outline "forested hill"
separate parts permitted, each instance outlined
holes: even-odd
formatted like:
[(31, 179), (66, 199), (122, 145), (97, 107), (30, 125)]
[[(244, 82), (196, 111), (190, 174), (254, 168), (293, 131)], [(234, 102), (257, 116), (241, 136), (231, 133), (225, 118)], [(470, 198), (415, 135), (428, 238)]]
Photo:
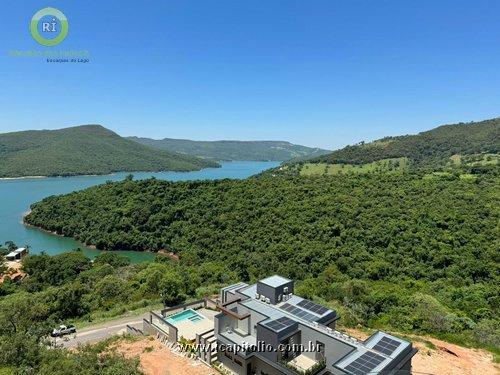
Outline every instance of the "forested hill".
[(183, 171), (196, 170), (210, 166), (217, 166), (215, 162), (206, 161), (193, 157), (151, 148), (126, 139), (99, 125), (86, 125), (56, 130), (34, 130), (0, 134), (0, 177), (41, 176), (59, 176), (93, 174), (103, 174), (120, 171), (159, 171), (170, 170)]
[(32, 212), (25, 218), (28, 223), (75, 238), (103, 249), (167, 250), (179, 253), (181, 265), (221, 264), (234, 272), (239, 280), (249, 281), (275, 272), (302, 281), (301, 294), (324, 298), (342, 309), (344, 318), (358, 324), (412, 332), (424, 332), (457, 337), (468, 342), (497, 344), (500, 333), (499, 309), (498, 238), (499, 176), (493, 169), (477, 175), (457, 172), (453, 174), (434, 174), (425, 172), (354, 174), (333, 177), (265, 176), (243, 180), (172, 182), (156, 180), (126, 181), (101, 185), (67, 195), (47, 198), (31, 206)]
[(309, 163), (342, 164), (359, 165), (377, 162), (384, 160), (406, 158), (409, 165), (414, 166), (431, 166), (446, 165), (455, 162), (462, 156), (484, 154), (498, 154), (500, 150), (500, 118), (483, 121), (441, 126), (431, 130), (414, 135), (388, 137), (369, 143), (362, 143), (344, 148), (333, 152), (307, 161)]
[(312, 148), (281, 141), (197, 141), (167, 138), (160, 140), (156, 140), (147, 138), (129, 137), (129, 139), (148, 146), (214, 160), (231, 160), (280, 161), (286, 161), (291, 159), (318, 156), (328, 153), (329, 151), (318, 148)]

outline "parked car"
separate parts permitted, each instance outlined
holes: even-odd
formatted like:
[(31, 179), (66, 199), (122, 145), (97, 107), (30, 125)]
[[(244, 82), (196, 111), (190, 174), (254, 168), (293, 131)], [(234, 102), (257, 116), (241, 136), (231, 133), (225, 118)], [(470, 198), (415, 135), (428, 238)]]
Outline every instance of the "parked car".
[(52, 337), (60, 337), (68, 334), (75, 333), (76, 333), (76, 327), (73, 325), (60, 325), (59, 328), (54, 329), (51, 334)]

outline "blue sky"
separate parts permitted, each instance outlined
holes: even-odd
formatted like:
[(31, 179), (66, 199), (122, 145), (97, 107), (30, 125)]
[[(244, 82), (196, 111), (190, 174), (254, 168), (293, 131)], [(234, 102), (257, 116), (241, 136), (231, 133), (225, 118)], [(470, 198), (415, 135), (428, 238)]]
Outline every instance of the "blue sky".
[[(23, 1), (3, 3), (3, 31), (0, 35), (0, 132), (34, 129), (52, 129), (87, 123), (99, 123), (123, 135), (135, 135), (156, 138), (170, 137), (202, 140), (229, 139), (255, 140), (268, 139), (286, 140), (301, 144), (331, 148), (384, 136), (419, 132), (441, 124), (484, 119), (500, 116), (500, 1), (296, 1), (292, 0), (242, 1), (229, 0), (129, 1)], [(47, 6), (56, 7), (66, 14), (71, 28), (66, 39), (57, 47), (42, 47), (33, 40), (28, 30), (29, 20), (36, 11)], [(90, 50), (91, 62), (87, 64), (57, 64), (34, 58), (8, 56), (9, 50), (44, 50)]]

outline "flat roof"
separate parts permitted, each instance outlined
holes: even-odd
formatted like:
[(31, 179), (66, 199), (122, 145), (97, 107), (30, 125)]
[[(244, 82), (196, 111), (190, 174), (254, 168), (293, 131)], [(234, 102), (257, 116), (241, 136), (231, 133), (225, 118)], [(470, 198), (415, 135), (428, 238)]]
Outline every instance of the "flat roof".
[(285, 316), (274, 320), (268, 320), (270, 319), (265, 320), (262, 324), (266, 326), (268, 328), (277, 333), (278, 333), (287, 328), (298, 325), (298, 322), (289, 318)]
[(222, 290), (232, 292), (232, 293), (238, 289), (243, 288), (248, 286), (249, 285), (243, 282), (238, 282), (240, 283), (233, 284), (228, 286), (224, 288), (222, 288)]
[[(366, 340), (361, 347), (345, 356), (335, 363), (335, 367), (340, 368), (350, 374), (360, 374), (367, 370), (367, 366), (371, 367), (370, 371), (376, 373), (380, 372), (388, 365), (401, 353), (411, 347), (411, 343), (407, 341), (386, 333), (379, 331)], [(393, 343), (392, 346), (384, 343)]]
[(291, 280), (278, 275), (274, 275), (269, 277), (268, 277), (259, 281), (260, 282), (269, 286), (274, 287), (278, 287), (284, 284), (291, 282)]
[(411, 345), (408, 341), (402, 339), (384, 332), (379, 331), (367, 339), (364, 343), (366, 347), (376, 351), (382, 354), (391, 358), (394, 358)]
[[(305, 320), (311, 321), (315, 321), (325, 317), (325, 316), (332, 315), (332, 318), (337, 315), (335, 311), (330, 309), (326, 307), (315, 303), (311, 301), (295, 295), (292, 295), (292, 297), (285, 301), (283, 301), (277, 304), (278, 308), (286, 310), (294, 314), (294, 311), (302, 315), (306, 314), (307, 318)], [(287, 309), (285, 305), (290, 305), (293, 307)]]
[(236, 292), (238, 292), (250, 298), (255, 298), (255, 294), (257, 293), (257, 289), (256, 284), (253, 284), (245, 287), (243, 287)]
[(25, 251), (27, 249), (25, 248), (17, 248), (19, 249), (14, 250), (6, 255), (7, 257), (10, 256), (14, 256)]

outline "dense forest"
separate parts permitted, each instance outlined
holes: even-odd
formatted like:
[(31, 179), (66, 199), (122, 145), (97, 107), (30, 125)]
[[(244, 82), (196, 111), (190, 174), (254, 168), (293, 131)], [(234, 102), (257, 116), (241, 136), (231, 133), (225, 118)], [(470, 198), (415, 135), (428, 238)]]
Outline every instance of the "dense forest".
[(298, 145), (282, 141), (197, 141), (167, 138), (158, 140), (148, 138), (130, 137), (128, 139), (145, 145), (166, 150), (219, 161), (226, 160), (232, 161), (237, 160), (274, 161), (285, 161), (298, 158), (308, 158), (323, 155), (330, 151)]
[(95, 174), (105, 174), (121, 171), (162, 171), (166, 170), (185, 171), (196, 170), (206, 167), (218, 165), (214, 162), (205, 160), (194, 157), (147, 147), (121, 137), (115, 133), (99, 125), (87, 125), (57, 130), (26, 131), (0, 134), (0, 177), (41, 176), (61, 176)]
[(386, 159), (400, 158), (404, 157), (408, 158), (413, 166), (435, 166), (449, 163), (452, 155), (465, 155), (485, 153), (496, 154), (500, 152), (500, 117), (486, 121), (441, 126), (431, 130), (414, 135), (388, 137), (369, 143), (362, 143), (344, 148), (308, 161), (313, 163), (344, 164), (364, 164)]
[[(127, 311), (159, 303), (174, 304), (189, 298), (213, 293), (222, 285), (236, 279), (236, 275), (228, 269), (218, 265), (207, 263), (200, 267), (185, 267), (173, 262), (167, 257), (159, 255), (156, 262), (130, 265), (128, 259), (113, 253), (102, 253), (92, 261), (77, 251), (54, 256), (44, 254), (30, 255), (22, 260), (22, 270), (29, 274), (23, 281), (13, 282), (9, 279), (0, 284), (0, 374), (5, 375), (23, 374), (64, 375), (84, 374), (91, 375), (114, 374), (137, 375), (142, 373), (137, 360), (127, 359), (113, 350), (113, 339), (96, 344), (80, 347), (76, 350), (68, 350), (58, 347), (48, 336), (52, 329), (60, 324), (91, 322), (95, 319), (120, 315)], [(0, 254), (8, 250), (0, 248)]]
[(341, 175), (334, 177), (261, 177), (240, 181), (228, 180), (172, 183), (153, 179), (134, 182), (131, 177), (122, 182), (105, 184), (67, 195), (47, 198), (33, 205), (31, 214), (25, 218), (28, 223), (78, 239), (102, 249), (167, 250), (179, 253), (181, 265), (195, 266), (209, 262), (222, 264), (235, 272), (238, 279), (249, 281), (275, 272), (302, 281), (299, 291), (305, 295), (326, 300), (342, 311), (346, 322), (402, 331), (432, 333), (452, 340), (494, 347), (500, 343), (500, 286), (498, 263), (499, 176), (497, 167), (474, 174), (457, 168), (454, 173), (413, 172)]

